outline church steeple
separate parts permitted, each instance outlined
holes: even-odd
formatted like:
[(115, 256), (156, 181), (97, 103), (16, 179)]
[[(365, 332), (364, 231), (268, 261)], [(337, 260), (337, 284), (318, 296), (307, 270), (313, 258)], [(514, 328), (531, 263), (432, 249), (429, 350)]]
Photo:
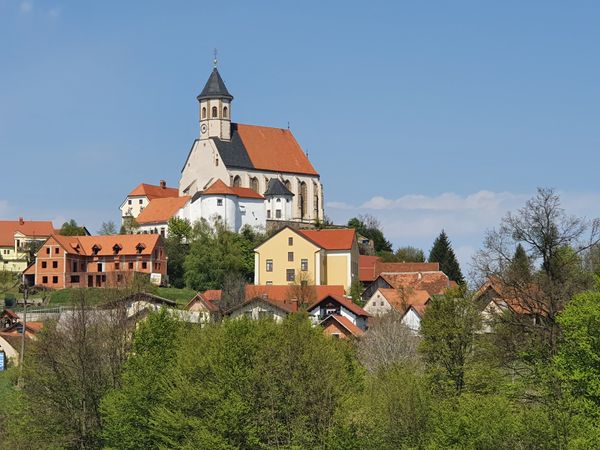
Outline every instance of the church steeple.
[(230, 140), (231, 136), (231, 101), (234, 99), (227, 89), (223, 80), (220, 75), (216, 66), (217, 62), (215, 56), (214, 66), (213, 70), (200, 94), (197, 97), (200, 109), (200, 139), (217, 138), (224, 140)]

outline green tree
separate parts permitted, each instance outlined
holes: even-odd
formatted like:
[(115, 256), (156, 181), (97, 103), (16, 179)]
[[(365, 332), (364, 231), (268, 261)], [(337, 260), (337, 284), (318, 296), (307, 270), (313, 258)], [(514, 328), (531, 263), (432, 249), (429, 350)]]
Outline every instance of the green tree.
[(392, 252), (392, 245), (384, 236), (381, 225), (378, 220), (371, 216), (367, 215), (363, 215), (356, 218), (353, 218), (348, 221), (348, 227), (353, 228), (361, 235), (374, 241), (374, 248), (376, 252)]
[(305, 315), (293, 314), (280, 324), (270, 321), (233, 320), (200, 328), (192, 328), (183, 336), (172, 366), (164, 375), (166, 389), (153, 410), (151, 418), (158, 445), (167, 448), (213, 448), (218, 449), (241, 448), (249, 449), (268, 448), (320, 448), (331, 436), (336, 415), (347, 396), (356, 388), (360, 373), (352, 360), (348, 345), (343, 342), (326, 337), (320, 329), (312, 327)]
[(522, 280), (524, 282), (531, 282), (533, 273), (533, 269), (531, 261), (524, 248), (520, 243), (518, 243), (513, 257), (508, 270), (510, 271), (509, 276), (514, 279), (518, 280)]
[(411, 246), (399, 247), (394, 254), (396, 260), (400, 262), (425, 262), (425, 256), (423, 250)]
[(472, 299), (464, 296), (459, 292), (451, 292), (446, 295), (433, 297), (428, 304), (421, 322), (421, 334), (422, 338), (420, 349), (422, 356), (433, 381), (442, 391), (449, 387), (459, 394), (465, 387), (465, 376), (468, 364), (473, 360), (475, 336), (480, 329), (481, 323), (479, 311)]
[(465, 281), (451, 244), (446, 233), (443, 229), (439, 235), (435, 240), (429, 255), (428, 262), (435, 262), (439, 263), (441, 271), (448, 275), (449, 279), (459, 284), (464, 284)]
[(75, 220), (72, 219), (62, 224), (58, 234), (65, 236), (84, 236), (87, 234), (85, 229), (83, 226), (79, 226)]
[(562, 329), (563, 337), (558, 354), (555, 358), (555, 363), (559, 377), (569, 388), (573, 396), (582, 397), (600, 406), (600, 292), (588, 292), (577, 295), (566, 307), (564, 311), (558, 316), (557, 320)]
[(124, 216), (123, 221), (119, 231), (119, 234), (135, 234), (138, 229), (139, 229), (139, 225), (136, 221), (132, 216)]
[(157, 444), (152, 432), (153, 428), (150, 422), (151, 412), (156, 404), (159, 403), (165, 389), (165, 384), (158, 382), (163, 373), (172, 362), (175, 354), (180, 323), (164, 309), (150, 315), (136, 330), (131, 355), (125, 364), (120, 387), (108, 393), (101, 402), (101, 410), (104, 427), (103, 434), (105, 446), (122, 449), (157, 448)]
[(354, 303), (360, 306), (364, 306), (364, 302), (362, 298), (362, 293), (364, 292), (364, 288), (359, 279), (354, 279), (350, 287), (348, 294), (352, 299)]
[(164, 240), (166, 252), (169, 258), (167, 267), (169, 280), (169, 283), (176, 288), (183, 288), (185, 285), (185, 276), (184, 261), (189, 252), (190, 243), (192, 235), (192, 226), (188, 220), (176, 217), (172, 217), (168, 223), (168, 237)]
[(118, 234), (118, 232), (115, 224), (112, 220), (107, 222), (103, 222), (100, 229), (98, 232), (99, 235), (114, 235)]
[(192, 235), (192, 242), (190, 246), (189, 253), (185, 258), (184, 265), (186, 286), (196, 290), (219, 289), (223, 286), (225, 274), (236, 271), (249, 279), (252, 274), (248, 269), (247, 250), (242, 236), (227, 229), (222, 221), (217, 221), (212, 225), (203, 220), (195, 224)]

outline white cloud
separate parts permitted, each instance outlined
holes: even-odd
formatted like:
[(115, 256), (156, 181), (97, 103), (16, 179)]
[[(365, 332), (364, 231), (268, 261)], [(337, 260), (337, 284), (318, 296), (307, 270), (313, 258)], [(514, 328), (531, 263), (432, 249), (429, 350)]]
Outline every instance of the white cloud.
[[(383, 196), (375, 196), (363, 203), (354, 205), (339, 201), (328, 202), (326, 214), (336, 223), (345, 224), (349, 218), (362, 214), (371, 214), (381, 221), (386, 237), (396, 246), (413, 245), (428, 251), (433, 241), (442, 229), (446, 230), (452, 242), (458, 258), (465, 272), (469, 264), (472, 256), (481, 245), (486, 230), (496, 227), (506, 213), (521, 208), (534, 193), (495, 192), (482, 190), (465, 196), (449, 192), (431, 196), (419, 194), (404, 195), (398, 198), (387, 198)], [(591, 218), (600, 216), (600, 193), (571, 193), (559, 192), (564, 207), (567, 213)]]
[(26, 14), (30, 13), (33, 9), (33, 4), (31, 1), (25, 0), (27, 1), (22, 1), (19, 8), (21, 13)]

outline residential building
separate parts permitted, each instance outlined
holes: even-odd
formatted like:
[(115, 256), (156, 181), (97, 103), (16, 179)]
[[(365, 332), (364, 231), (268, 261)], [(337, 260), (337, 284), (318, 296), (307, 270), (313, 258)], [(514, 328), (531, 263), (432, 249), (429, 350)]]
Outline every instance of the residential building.
[(243, 317), (246, 317), (253, 320), (266, 319), (271, 319), (280, 322), (289, 314), (298, 311), (298, 303), (287, 303), (274, 301), (267, 298), (259, 297), (255, 297), (247, 300), (240, 304), (235, 306), (227, 311), (226, 314), (232, 319)]
[(322, 285), (342, 285), (347, 291), (354, 280), (358, 280), (358, 262), (359, 254), (355, 230), (348, 229), (298, 230), (287, 226), (280, 230), (266, 241), (255, 249), (255, 285), (283, 285), (287, 284)]
[(5, 271), (19, 273), (24, 271), (28, 265), (29, 250), (31, 244), (36, 246), (41, 244), (50, 236), (56, 232), (51, 221), (31, 221), (20, 218), (14, 221), (4, 220), (0, 221), (0, 271)]
[(379, 288), (364, 306), (365, 310), (373, 316), (381, 316), (395, 311), (401, 314), (401, 322), (414, 331), (420, 331), (420, 323), (426, 306), (432, 296), (427, 290), (400, 287), (399, 289), (387, 288)]
[[(199, 105), (199, 121), (200, 135), (194, 141), (183, 165), (178, 194), (194, 197), (198, 192), (203, 192), (217, 180), (232, 188), (240, 187), (251, 189), (257, 194), (265, 195), (269, 190), (271, 180), (278, 179), (292, 195), (286, 195), (285, 200), (290, 202), (290, 209), (281, 209), (282, 216), (289, 213), (288, 221), (310, 224), (323, 220), (323, 189), (319, 175), (289, 129), (274, 128), (262, 126), (240, 124), (232, 122), (232, 106), (233, 96), (229, 93), (215, 65), (202, 91), (197, 97)], [(271, 212), (271, 220), (276, 220), (277, 209), (269, 208)]]
[(158, 283), (166, 280), (167, 268), (167, 257), (161, 235), (143, 235), (71, 236), (53, 235), (47, 239), (36, 254), (36, 261), (23, 274), (28, 283), (56, 289), (75, 287), (101, 287), (124, 286), (130, 283), (136, 273), (148, 274), (153, 282)]
[(314, 324), (320, 324), (324, 327), (327, 334), (342, 338), (347, 338), (351, 336), (360, 336), (367, 329), (369, 314), (362, 308), (351, 300), (345, 297), (336, 295), (328, 295), (309, 306), (307, 311)]
[(0, 313), (0, 352), (4, 352), (6, 359), (9, 364), (15, 365), (19, 365), (19, 360), (21, 345), (23, 337), (29, 341), (35, 339), (35, 336), (43, 329), (43, 323), (36, 321), (27, 321), (25, 325), (18, 315), (11, 310), (5, 309)]
[(149, 204), (154, 199), (179, 197), (179, 192), (177, 188), (168, 188), (165, 181), (161, 180), (159, 185), (154, 185), (142, 183), (135, 187), (128, 195), (120, 207), (122, 220), (122, 224), (127, 218), (132, 218), (137, 219), (140, 214)]
[(359, 260), (359, 278), (362, 283), (367, 285), (376, 280), (381, 273), (399, 273), (422, 272), (434, 272), (439, 271), (439, 263), (397, 262), (383, 262), (380, 257), (376, 256), (360, 255)]
[(136, 233), (143, 234), (159, 234), (164, 237), (168, 237), (168, 223), (171, 218), (179, 214), (180, 210), (188, 205), (191, 198), (187, 195), (182, 197), (172, 197), (156, 198), (152, 199), (136, 218), (136, 222), (139, 226)]
[(445, 293), (448, 289), (457, 287), (457, 284), (449, 279), (447, 275), (441, 271), (438, 270), (434, 271), (396, 272), (383, 272), (378, 275), (375, 280), (366, 287), (362, 295), (363, 300), (367, 302), (379, 288), (390, 289), (397, 289), (401, 288), (405, 289), (426, 290), (432, 295), (441, 294)]

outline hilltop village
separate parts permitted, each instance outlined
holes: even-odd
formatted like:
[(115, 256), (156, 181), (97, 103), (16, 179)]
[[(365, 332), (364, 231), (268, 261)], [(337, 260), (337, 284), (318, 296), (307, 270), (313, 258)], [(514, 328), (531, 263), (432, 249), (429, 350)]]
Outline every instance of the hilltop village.
[[(324, 182), (290, 130), (234, 123), (233, 98), (215, 65), (198, 98), (199, 133), (184, 159), (178, 186), (132, 179), (132, 190), (116, 202), (121, 224), (105, 223), (96, 235), (72, 219), (58, 228), (51, 221), (0, 220), (0, 290), (5, 300), (0, 315), (0, 448), (503, 448), (598, 448), (598, 348), (600, 249), (600, 223), (566, 216), (553, 189), (539, 189), (537, 195), (488, 234), (473, 264), (480, 278), (468, 287), (446, 233), (442, 230), (428, 253), (410, 246), (393, 249), (375, 217), (358, 216), (339, 226), (330, 222), (324, 211)], [(535, 423), (536, 433), (523, 432)]]

